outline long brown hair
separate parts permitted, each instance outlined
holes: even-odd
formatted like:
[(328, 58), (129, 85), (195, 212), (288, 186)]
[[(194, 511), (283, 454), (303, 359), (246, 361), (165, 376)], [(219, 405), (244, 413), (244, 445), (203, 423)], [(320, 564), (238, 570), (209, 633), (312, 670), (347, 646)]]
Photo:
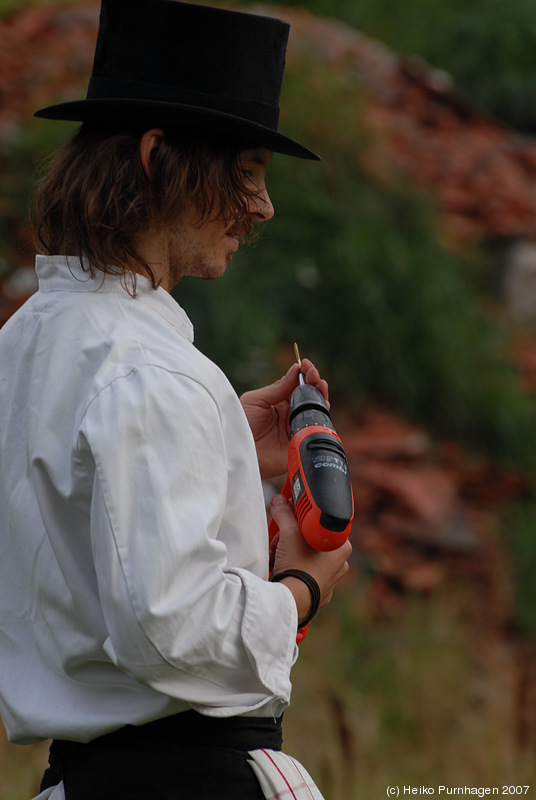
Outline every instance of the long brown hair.
[(61, 148), (48, 166), (48, 170), (38, 186), (33, 199), (32, 217), (38, 240), (38, 247), (48, 254), (60, 254), (78, 257), (83, 267), (86, 262), (93, 277), (97, 269), (107, 273), (120, 274), (135, 294), (136, 286), (134, 264), (150, 279), (154, 288), (158, 285), (151, 268), (134, 246), (135, 236), (152, 224), (163, 227), (176, 223), (183, 209), (194, 206), (199, 223), (218, 216), (229, 222), (245, 214), (247, 198), (255, 195), (240, 170), (239, 156), (248, 144), (223, 139), (218, 141), (196, 134), (166, 130), (163, 143), (153, 151), (150, 180), (145, 174), (139, 155), (140, 138), (148, 127), (114, 127), (84, 123), (72, 139)]

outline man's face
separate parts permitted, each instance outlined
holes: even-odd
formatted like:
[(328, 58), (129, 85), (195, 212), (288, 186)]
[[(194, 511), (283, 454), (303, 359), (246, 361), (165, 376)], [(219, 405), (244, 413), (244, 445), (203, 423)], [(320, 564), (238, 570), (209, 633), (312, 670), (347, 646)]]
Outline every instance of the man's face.
[(271, 157), (271, 151), (264, 148), (256, 148), (243, 151), (240, 156), (239, 165), (250, 187), (257, 196), (246, 200), (246, 213), (240, 220), (225, 222), (220, 219), (214, 219), (200, 223), (196, 222), (194, 208), (177, 226), (165, 231), (170, 280), (167, 288), (171, 289), (182, 277), (190, 276), (213, 280), (222, 276), (245, 235), (249, 234), (253, 222), (263, 222), (269, 220), (275, 213), (265, 186), (265, 173)]

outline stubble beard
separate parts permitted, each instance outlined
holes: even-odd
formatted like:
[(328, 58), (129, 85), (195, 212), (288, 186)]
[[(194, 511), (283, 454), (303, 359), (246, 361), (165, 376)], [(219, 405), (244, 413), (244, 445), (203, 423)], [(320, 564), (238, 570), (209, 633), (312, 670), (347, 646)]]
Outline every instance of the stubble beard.
[(213, 262), (210, 257), (199, 254), (193, 254), (176, 257), (172, 263), (171, 268), (171, 274), (179, 280), (182, 277), (194, 277), (208, 281), (215, 281), (222, 277), (225, 273), (227, 266), (232, 262), (234, 253), (230, 252), (227, 256), (225, 266)]
[[(184, 277), (194, 277), (209, 281), (216, 281), (225, 274), (226, 268), (233, 260), (234, 253), (230, 250), (226, 257), (226, 263), (223, 267), (219, 264), (212, 261), (209, 254), (199, 252), (195, 247), (188, 244), (188, 237), (184, 228), (179, 225), (169, 230), (168, 247), (168, 260), (170, 280), (174, 286)], [(257, 231), (252, 220), (246, 219), (241, 221), (242, 234), (240, 238), (241, 246), (252, 242), (256, 237)]]
[[(185, 242), (184, 232), (179, 228), (170, 232), (168, 255), (168, 265), (170, 280), (174, 286), (184, 277), (194, 277), (209, 281), (215, 281), (224, 274), (225, 269), (212, 261), (208, 254), (197, 252), (194, 248), (189, 248)], [(226, 264), (231, 262), (233, 253), (229, 253)]]

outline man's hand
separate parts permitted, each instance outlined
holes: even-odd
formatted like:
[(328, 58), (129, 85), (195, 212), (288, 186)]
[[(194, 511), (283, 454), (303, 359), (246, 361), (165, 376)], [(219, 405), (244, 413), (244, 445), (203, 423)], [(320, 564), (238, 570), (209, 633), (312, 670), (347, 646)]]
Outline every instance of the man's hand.
[[(331, 600), (334, 588), (349, 569), (348, 560), (353, 549), (348, 540), (338, 549), (326, 552), (319, 552), (310, 547), (303, 537), (290, 504), (282, 495), (275, 495), (271, 502), (271, 512), (279, 528), (279, 533), (272, 543), (271, 562), (273, 575), (277, 575), (289, 569), (298, 569), (309, 573), (318, 583), (321, 594), (320, 607), (327, 605)], [(294, 597), (298, 612), (298, 620), (304, 620), (309, 612), (311, 604), (311, 598), (308, 587), (299, 579), (288, 577), (282, 581), (290, 590)]]
[[(245, 393), (240, 398), (255, 440), (259, 464), (262, 478), (267, 479), (281, 475), (287, 471), (287, 455), (289, 440), (288, 418), (290, 398), (299, 381), (300, 367), (294, 363), (285, 376), (267, 387)], [(302, 359), (301, 370), (307, 383), (317, 387), (328, 403), (328, 383), (321, 379), (318, 371), (309, 359)]]

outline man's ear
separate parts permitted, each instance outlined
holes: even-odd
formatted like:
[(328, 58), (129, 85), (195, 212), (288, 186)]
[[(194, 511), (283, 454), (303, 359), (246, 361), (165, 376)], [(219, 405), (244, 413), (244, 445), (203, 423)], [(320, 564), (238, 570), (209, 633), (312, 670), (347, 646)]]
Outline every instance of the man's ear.
[(164, 133), (161, 129), (154, 128), (145, 132), (142, 137), (140, 143), (139, 150), (141, 162), (145, 173), (149, 180), (151, 179), (151, 160), (153, 152), (161, 145), (165, 138)]

